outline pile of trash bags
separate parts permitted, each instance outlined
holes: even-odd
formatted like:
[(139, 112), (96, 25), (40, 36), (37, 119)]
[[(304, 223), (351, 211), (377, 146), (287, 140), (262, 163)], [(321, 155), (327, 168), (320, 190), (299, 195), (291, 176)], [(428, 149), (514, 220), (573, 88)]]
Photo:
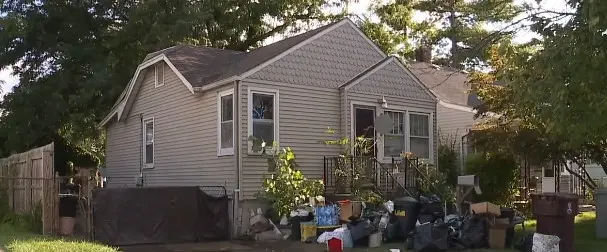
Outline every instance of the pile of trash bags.
[(475, 249), (488, 247), (487, 238), (488, 223), (486, 219), (480, 216), (476, 215), (459, 216), (455, 215), (448, 215), (443, 219), (439, 218), (431, 222), (422, 223), (418, 222), (414, 230), (408, 240), (408, 248), (417, 251), (445, 251), (449, 249), (454, 250)]

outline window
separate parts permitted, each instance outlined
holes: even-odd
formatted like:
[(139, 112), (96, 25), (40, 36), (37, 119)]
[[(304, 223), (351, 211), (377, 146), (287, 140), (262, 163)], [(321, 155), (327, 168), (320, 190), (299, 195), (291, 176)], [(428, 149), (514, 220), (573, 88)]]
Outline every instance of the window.
[(153, 168), (154, 166), (154, 118), (144, 119), (143, 124), (143, 159), (145, 168)]
[(401, 153), (405, 150), (405, 113), (401, 112), (385, 111), (385, 114), (389, 116), (392, 119), (394, 123), (392, 131), (389, 133), (384, 135), (384, 157), (400, 157)]
[(234, 95), (233, 89), (231, 90), (225, 91), (218, 94), (218, 132), (219, 130), (218, 138), (218, 155), (234, 155), (234, 112), (234, 100), (233, 93)]
[(423, 158), (430, 158), (430, 143), (429, 114), (409, 113), (410, 140), (410, 151), (418, 157)]
[(156, 64), (155, 65), (155, 87), (159, 87), (164, 85), (164, 64), (161, 62), (160, 62)]
[(251, 91), (250, 89), (248, 98), (249, 100), (249, 135), (258, 140), (265, 142), (266, 146), (272, 146), (275, 141), (278, 141), (278, 91), (273, 90), (257, 91)]

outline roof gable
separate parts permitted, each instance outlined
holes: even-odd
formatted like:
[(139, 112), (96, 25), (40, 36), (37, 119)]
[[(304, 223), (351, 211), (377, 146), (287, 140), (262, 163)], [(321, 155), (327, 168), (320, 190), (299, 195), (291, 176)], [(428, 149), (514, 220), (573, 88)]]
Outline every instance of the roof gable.
[(430, 100), (434, 101), (436, 97), (397, 57), (390, 56), (374, 65), (347, 83), (341, 86), (341, 89), (359, 91), (369, 93), (374, 93), (404, 97), (417, 100)]

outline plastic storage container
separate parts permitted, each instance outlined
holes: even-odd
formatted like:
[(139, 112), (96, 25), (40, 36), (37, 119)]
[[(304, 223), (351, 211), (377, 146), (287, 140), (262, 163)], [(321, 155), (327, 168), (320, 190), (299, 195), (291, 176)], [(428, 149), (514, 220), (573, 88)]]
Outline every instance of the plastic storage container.
[(574, 241), (575, 217), (578, 213), (578, 197), (569, 194), (549, 193), (544, 193), (542, 194), (532, 194), (532, 211), (537, 221), (537, 225), (536, 232), (547, 235), (555, 235), (560, 238), (559, 251), (562, 252), (574, 252)]
[(603, 239), (607, 239), (607, 189), (600, 189), (595, 192), (594, 196), (594, 200), (596, 205), (596, 234), (597, 238)]
[(398, 220), (400, 228), (399, 231), (401, 237), (407, 237), (410, 232), (415, 228), (416, 221), (419, 214), (420, 205), (419, 201), (414, 198), (410, 197), (403, 197), (394, 200), (394, 214)]

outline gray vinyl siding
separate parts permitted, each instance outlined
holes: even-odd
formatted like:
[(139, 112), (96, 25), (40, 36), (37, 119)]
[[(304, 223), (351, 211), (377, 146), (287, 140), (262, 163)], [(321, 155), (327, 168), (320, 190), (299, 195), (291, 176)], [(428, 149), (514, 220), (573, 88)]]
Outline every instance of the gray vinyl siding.
[[(433, 154), (434, 162), (437, 163), (437, 146), (438, 148), (437, 140), (438, 136), (437, 131), (437, 123), (436, 102), (432, 101), (427, 101), (413, 100), (400, 97), (384, 95), (385, 98), (388, 103), (388, 110), (396, 110), (407, 109), (412, 112), (422, 112), (429, 111), (433, 113), (432, 122), (432, 127), (431, 132), (433, 132)], [(352, 91), (347, 91), (347, 98), (348, 104), (346, 114), (348, 129), (348, 135), (351, 136), (352, 132), (351, 124), (352, 120), (352, 113), (351, 108), (353, 103), (377, 104), (375, 107), (377, 112), (382, 113), (383, 110), (377, 101), (383, 97), (379, 94), (371, 94)]]
[(233, 88), (233, 84), (223, 87), (219, 90), (211, 90), (201, 95), (193, 95), (173, 71), (165, 64), (165, 85), (154, 88), (154, 72), (152, 67), (143, 77), (139, 92), (134, 92), (136, 96), (131, 110), (125, 121), (111, 123), (107, 130), (107, 149), (106, 158), (109, 177), (109, 183), (110, 187), (135, 186), (135, 178), (139, 172), (142, 138), (140, 114), (144, 119), (154, 117), (155, 156), (154, 168), (143, 170), (145, 186), (225, 186), (229, 193), (235, 188), (237, 175), (233, 156), (217, 157), (217, 123), (218, 119), (217, 106), (217, 92)]
[(462, 136), (466, 135), (472, 128), (474, 123), (474, 114), (472, 111), (468, 112), (446, 107), (439, 104), (437, 110), (439, 133), (440, 141), (447, 143), (454, 143), (457, 151), (461, 151), (461, 140)]
[[(338, 139), (340, 123), (340, 104), (339, 93), (337, 89), (317, 87), (303, 87), (277, 83), (271, 84), (257, 82), (251, 79), (242, 82), (239, 89), (241, 105), (241, 123), (240, 127), (243, 133), (241, 139), (243, 160), (242, 165), (242, 192), (245, 199), (251, 199), (261, 190), (262, 180), (268, 169), (267, 159), (258, 155), (248, 154), (248, 137), (251, 133), (248, 129), (249, 112), (248, 107), (248, 92), (249, 88), (277, 89), (279, 93), (279, 137), (278, 142), (281, 147), (291, 147), (295, 153), (297, 162), (304, 175), (310, 179), (323, 179), (323, 156), (334, 156), (340, 153), (338, 146), (328, 146), (321, 143), (321, 141), (331, 139)], [(336, 134), (330, 134), (326, 132), (328, 128), (336, 129)]]
[[(242, 169), (242, 188), (245, 199), (251, 199), (261, 188), (263, 175), (267, 173), (268, 166), (265, 158), (248, 154), (248, 118), (247, 103), (248, 87), (252, 85), (263, 88), (279, 89), (279, 144), (283, 147), (292, 147), (296, 154), (297, 162), (306, 177), (312, 179), (323, 179), (323, 156), (334, 156), (340, 153), (339, 147), (322, 145), (322, 140), (343, 138), (342, 109), (343, 101), (337, 88), (384, 58), (384, 54), (378, 52), (351, 24), (345, 23), (267, 66), (243, 81), (241, 87), (241, 121), (243, 156)], [(335, 130), (334, 134), (325, 133), (328, 128)]]
[(357, 30), (348, 23), (344, 23), (308, 44), (294, 51), (251, 76), (252, 79), (264, 80), (285, 83), (290, 83), (305, 86), (309, 86), (332, 87), (336, 88), (350, 80), (371, 66), (383, 59), (384, 55), (376, 50)]
[(363, 93), (387, 95), (423, 101), (428, 101), (435, 102), (434, 98), (423, 84), (418, 82), (400, 66), (398, 62), (394, 59), (389, 63), (371, 74), (356, 84), (352, 86), (350, 90)]

